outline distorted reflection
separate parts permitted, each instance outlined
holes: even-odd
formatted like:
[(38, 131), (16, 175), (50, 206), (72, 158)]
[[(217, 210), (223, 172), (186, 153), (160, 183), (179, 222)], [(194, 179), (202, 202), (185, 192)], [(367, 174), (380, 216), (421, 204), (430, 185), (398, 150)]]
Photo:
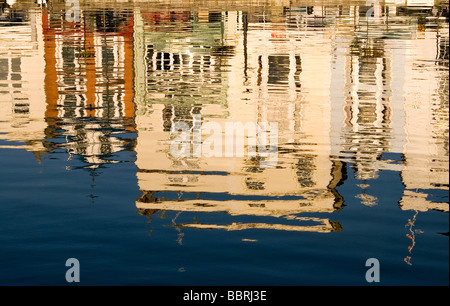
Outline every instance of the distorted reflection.
[[(135, 17), (136, 30), (135, 37), (139, 43), (136, 55), (136, 97), (137, 107), (136, 124), (139, 134), (136, 148), (139, 186), (143, 193), (136, 204), (141, 214), (153, 214), (160, 210), (196, 212), (225, 212), (230, 215), (247, 215), (281, 217), (299, 221), (299, 225), (256, 223), (234, 223), (227, 225), (196, 223), (175, 224), (177, 228), (239, 230), (252, 228), (300, 231), (332, 232), (341, 230), (339, 223), (325, 218), (290, 218), (294, 215), (305, 212), (332, 212), (342, 207), (342, 200), (335, 188), (342, 180), (343, 162), (330, 160), (328, 156), (329, 142), (323, 143), (329, 125), (317, 126), (315, 119), (328, 115), (320, 105), (324, 98), (319, 89), (313, 94), (301, 91), (301, 79), (304, 74), (306, 81), (325, 72), (312, 65), (303, 70), (301, 58), (301, 47), (313, 47), (303, 44), (300, 38), (306, 36), (305, 30), (296, 24), (287, 36), (288, 24), (277, 25), (276, 29), (263, 29), (272, 17), (260, 18), (266, 11), (245, 12), (239, 11), (213, 12), (206, 10), (158, 12), (141, 10)], [(169, 153), (170, 132), (173, 125), (181, 121), (186, 122), (192, 129), (212, 121), (224, 127), (226, 122), (277, 122), (280, 140), (278, 146), (279, 158), (277, 167), (270, 169), (261, 168), (259, 160), (251, 157), (207, 157), (173, 158)], [(319, 63), (329, 55), (316, 56), (304, 54), (306, 59)], [(301, 220), (319, 224), (301, 226)], [(157, 22), (165, 18), (165, 27), (160, 27)], [(315, 39), (319, 40), (324, 34), (318, 33)], [(183, 29), (182, 35), (173, 29)]]
[[(98, 3), (80, 10), (80, 21), (67, 21), (64, 1), (32, 4), (25, 10), (18, 4), (2, 3), (0, 13), (0, 140), (0, 148), (21, 148), (34, 153), (38, 158), (64, 148), (69, 160), (75, 156), (83, 158), (83, 168), (94, 169), (104, 164), (120, 162), (114, 154), (123, 150), (136, 151), (137, 178), (141, 196), (135, 201), (138, 212), (149, 217), (157, 212), (176, 211), (172, 224), (178, 232), (177, 241), (182, 245), (182, 228), (217, 229), (230, 231), (252, 229), (319, 232), (325, 233), (342, 231), (342, 225), (333, 219), (345, 204), (338, 187), (346, 182), (350, 167), (357, 183), (356, 199), (369, 208), (378, 204), (380, 195), (371, 189), (384, 170), (397, 172), (404, 187), (402, 199), (398, 203), (401, 210), (449, 212), (448, 203), (429, 200), (435, 190), (448, 190), (448, 159), (449, 155), (448, 100), (448, 5), (425, 5), (420, 7), (391, 1), (372, 1), (374, 5), (360, 3), (340, 5), (309, 2), (284, 1), (268, 6), (239, 4), (224, 10), (207, 1), (204, 6), (182, 3), (172, 6), (123, 3), (114, 6)], [(277, 167), (261, 167), (262, 157), (212, 157), (196, 156), (176, 158), (170, 154), (171, 128), (178, 122), (185, 122), (193, 132), (204, 124), (214, 122), (224, 130), (227, 122), (253, 123), (274, 122), (278, 124)], [(231, 216), (275, 217), (273, 223), (261, 222), (219, 224), (201, 223), (202, 213), (223, 212)], [(198, 212), (197, 221), (192, 223), (176, 222), (181, 212)], [(245, 152), (250, 150), (247, 134)], [(191, 146), (199, 140), (191, 138)]]
[(131, 145), (129, 141), (116, 137), (119, 133), (134, 133), (133, 72), (133, 51), (132, 32), (133, 20), (131, 14), (126, 12), (116, 13), (110, 9), (97, 12), (85, 12), (80, 22), (68, 22), (59, 15), (46, 10), (42, 15), (42, 22), (45, 58), (45, 76), (44, 84), (47, 101), (45, 115), (48, 126), (46, 131), (53, 139), (60, 135), (66, 138), (66, 142), (57, 146), (66, 148), (68, 153), (83, 156), (90, 167), (113, 161), (105, 158)]

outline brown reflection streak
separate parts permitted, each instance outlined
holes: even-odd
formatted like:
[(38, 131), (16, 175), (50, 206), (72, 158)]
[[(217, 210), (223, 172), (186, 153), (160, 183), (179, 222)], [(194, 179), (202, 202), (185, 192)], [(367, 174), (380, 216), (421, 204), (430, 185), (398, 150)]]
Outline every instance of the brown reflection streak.
[[(133, 100), (134, 96), (134, 84), (133, 80), (134, 76), (133, 71), (134, 66), (133, 49), (133, 32), (134, 20), (133, 16), (131, 16), (126, 27), (123, 35), (125, 40), (124, 43), (124, 82), (125, 80), (124, 89), (124, 93), (125, 117), (128, 118), (134, 118), (134, 113), (135, 109)], [(135, 132), (133, 125), (127, 125), (126, 129), (130, 132)]]
[(85, 60), (86, 78), (86, 93), (85, 91), (86, 99), (86, 117), (95, 117), (96, 100), (96, 91), (97, 93), (96, 84), (96, 74), (95, 57), (91, 54), (95, 54), (94, 47), (94, 36), (92, 32), (84, 29), (84, 42), (83, 51), (86, 56), (84, 59)]
[(56, 48), (55, 35), (54, 31), (50, 27), (50, 15), (47, 9), (45, 9), (42, 17), (43, 21), (44, 46), (45, 50), (44, 56), (45, 60), (45, 90), (47, 105), (47, 109), (45, 115), (47, 122), (51, 125), (55, 125), (58, 115), (57, 102), (59, 97), (57, 81), (56, 59), (55, 56)]

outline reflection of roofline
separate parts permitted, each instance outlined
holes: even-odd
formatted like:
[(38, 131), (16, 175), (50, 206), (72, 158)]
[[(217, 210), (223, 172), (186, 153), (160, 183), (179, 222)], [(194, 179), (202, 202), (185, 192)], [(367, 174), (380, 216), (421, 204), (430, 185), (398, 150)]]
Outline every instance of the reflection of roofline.
[(293, 214), (309, 212), (325, 212), (330, 213), (336, 211), (334, 199), (328, 198), (318, 203), (319, 199), (276, 201), (278, 200), (264, 201), (239, 201), (235, 200), (225, 201), (203, 200), (199, 199), (194, 200), (172, 201), (165, 201), (153, 203), (136, 202), (136, 208), (144, 210), (161, 210), (178, 211), (201, 212), (225, 212), (231, 215), (244, 215), (267, 216), (279, 217)]
[(232, 231), (252, 229), (259, 229), (280, 230), (287, 231), (310, 232), (329, 233), (334, 232), (338, 232), (342, 230), (342, 228), (338, 222), (327, 219), (321, 219), (322, 225), (303, 226), (299, 225), (274, 224), (260, 223), (234, 223), (227, 225), (205, 224), (191, 223), (187, 223), (177, 224), (173, 226), (184, 228), (209, 229), (220, 229), (228, 231)]

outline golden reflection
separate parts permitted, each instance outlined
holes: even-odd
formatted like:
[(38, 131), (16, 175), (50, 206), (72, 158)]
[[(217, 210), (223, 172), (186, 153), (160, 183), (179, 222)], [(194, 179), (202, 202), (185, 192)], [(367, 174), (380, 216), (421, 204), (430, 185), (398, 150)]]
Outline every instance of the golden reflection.
[(85, 12), (80, 22), (68, 22), (59, 15), (46, 8), (42, 13), (44, 38), (46, 77), (44, 83), (47, 101), (46, 110), (47, 131), (53, 138), (60, 135), (66, 138), (66, 142), (62, 147), (66, 148), (70, 155), (76, 154), (84, 157), (87, 163), (93, 166), (111, 161), (104, 160), (101, 156), (107, 156), (122, 150), (127, 144), (113, 135), (118, 132), (134, 132), (133, 73), (133, 52), (132, 33), (133, 21), (132, 14), (125, 12), (118, 14), (110, 10), (104, 10), (100, 12)]
[(412, 265), (411, 260), (412, 256), (410, 256), (414, 247), (416, 243), (415, 237), (416, 233), (421, 233), (421, 231), (417, 229), (412, 229), (415, 225), (417, 214), (418, 216), (418, 211), (416, 211), (412, 219), (409, 219), (405, 227), (407, 227), (409, 232), (406, 236), (407, 238), (411, 240), (411, 245), (408, 246), (408, 251), (409, 255), (404, 258), (405, 263), (409, 264), (407, 265)]
[[(340, 161), (332, 162), (329, 158), (330, 141), (327, 135), (329, 129), (330, 107), (326, 97), (328, 91), (326, 78), (323, 83), (314, 84), (313, 79), (325, 75), (330, 56), (326, 51), (314, 55), (314, 45), (327, 37), (323, 30), (309, 36), (304, 26), (292, 21), (265, 28), (263, 20), (285, 20), (285, 16), (279, 18), (273, 11), (255, 10), (252, 14), (240, 11), (213, 12), (205, 10), (158, 12), (141, 9), (135, 16), (136, 66), (136, 96), (137, 106), (136, 125), (139, 135), (136, 148), (139, 186), (142, 193), (136, 204), (141, 214), (148, 214), (160, 210), (200, 212), (225, 212), (231, 215), (246, 215), (284, 217), (305, 212), (334, 212), (342, 206), (342, 199), (334, 188), (342, 179), (342, 165)], [(278, 149), (280, 153), (277, 168), (261, 168), (259, 159), (248, 157), (209, 157), (173, 158), (169, 151), (171, 126), (180, 121), (185, 122), (193, 129), (206, 123), (214, 122), (224, 127), (227, 122), (256, 123), (266, 121), (278, 123), (279, 137)], [(310, 226), (257, 223), (222, 226), (210, 224), (178, 224), (177, 227), (210, 228), (232, 230), (251, 228), (279, 229), (301, 231), (332, 232), (341, 227), (326, 219), (315, 219), (322, 225)], [(165, 20), (165, 27), (158, 27), (156, 20)], [(179, 195), (178, 199), (170, 199), (171, 192)], [(192, 199), (184, 194), (196, 193)], [(324, 118), (318, 126), (316, 118)], [(183, 28), (183, 34), (173, 30)]]
[(42, 60), (44, 52), (43, 45), (43, 37), (41, 29), (42, 17), (39, 13), (33, 12), (28, 13), (23, 10), (12, 8), (6, 3), (0, 3), (0, 23), (7, 23), (0, 28), (0, 139), (12, 142), (21, 142), (21, 145), (2, 143), (0, 148), (23, 148), (35, 154), (36, 158), (40, 159), (41, 155), (47, 152), (47, 149), (40, 140), (45, 138), (45, 129), (46, 125), (44, 121), (45, 111), (45, 95), (42, 90), (44, 65)]
[(316, 223), (321, 223), (321, 225), (306, 226), (292, 225), (278, 224), (256, 223), (233, 223), (229, 225), (202, 224), (177, 224), (178, 227), (202, 229), (219, 229), (229, 231), (234, 231), (250, 229), (261, 229), (278, 230), (289, 231), (312, 232), (326, 233), (331, 232), (340, 231), (339, 224), (331, 222), (327, 219), (323, 219), (315, 218)]
[[(355, 196), (364, 206), (376, 206), (379, 196), (369, 191), (383, 170), (399, 172), (404, 189), (399, 205), (402, 210), (426, 211), (430, 209), (449, 212), (448, 204), (428, 200), (433, 190), (448, 190), (448, 36), (448, 24), (442, 20), (446, 7), (427, 2), (419, 9), (410, 1), (364, 1), (267, 1), (262, 5), (253, 1), (170, 1), (133, 2), (111, 1), (81, 1), (80, 22), (66, 21), (64, 0), (37, 4), (25, 1), (11, 5), (1, 0), (0, 21), (0, 148), (22, 148), (34, 153), (38, 159), (56, 149), (65, 149), (69, 157), (81, 156), (86, 167), (95, 168), (104, 163), (115, 163), (114, 153), (126, 150), (136, 151), (137, 178), (141, 195), (135, 202), (140, 214), (149, 216), (158, 211), (195, 212), (224, 212), (232, 216), (277, 217), (277, 223), (252, 222), (223, 225), (195, 223), (172, 223), (178, 229), (189, 227), (229, 230), (239, 230), (251, 228), (296, 231), (336, 232), (341, 230), (340, 224), (327, 218), (309, 218), (297, 216), (303, 213), (332, 213), (343, 208), (344, 200), (337, 189), (347, 178), (347, 167), (353, 167), (360, 192)], [(244, 157), (203, 157), (175, 158), (170, 154), (171, 128), (178, 122), (185, 122), (193, 131), (204, 124), (215, 122), (223, 129), (228, 122), (252, 123), (273, 122), (278, 123), (277, 167), (267, 168), (261, 166), (265, 158), (248, 156), (248, 136)], [(137, 140), (120, 136), (128, 133), (137, 135)], [(282, 222), (287, 220), (299, 222), (298, 226)], [(179, 244), (183, 237), (179, 231)]]

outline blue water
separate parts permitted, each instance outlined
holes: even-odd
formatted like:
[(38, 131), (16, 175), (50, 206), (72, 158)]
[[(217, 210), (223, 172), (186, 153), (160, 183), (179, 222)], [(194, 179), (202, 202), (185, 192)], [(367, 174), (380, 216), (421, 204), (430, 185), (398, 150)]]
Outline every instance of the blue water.
[[(74, 257), (80, 261), (80, 283), (84, 285), (366, 285), (366, 258), (376, 257), (380, 262), (380, 276), (382, 285), (445, 285), (448, 281), (448, 236), (442, 235), (448, 227), (448, 215), (434, 211), (418, 214), (415, 226), (424, 232), (416, 236), (416, 245), (411, 253), (411, 267), (403, 262), (410, 240), (406, 238), (406, 222), (413, 217), (414, 212), (398, 210), (398, 202), (401, 196), (402, 186), (398, 173), (386, 171), (381, 174), (379, 183), (374, 183), (368, 192), (379, 197), (379, 205), (372, 207), (362, 206), (355, 197), (355, 181), (349, 168), (349, 179), (337, 189), (346, 200), (344, 210), (326, 216), (342, 223), (342, 231), (330, 234), (313, 233), (281, 232), (260, 229), (232, 232), (208, 230), (182, 229), (182, 246), (176, 242), (179, 232), (170, 224), (175, 212), (153, 216), (151, 222), (137, 213), (134, 201), (138, 196), (133, 152), (124, 152), (118, 156), (123, 162), (96, 169), (94, 173), (75, 160), (68, 163), (65, 154), (56, 152), (38, 163), (31, 153), (14, 150), (2, 150), (1, 169), (1, 194), (2, 212), (1, 216), (2, 266), (0, 277), (3, 285), (65, 285), (66, 259)], [(184, 212), (177, 221), (198, 218), (207, 223), (252, 222), (252, 216), (233, 217), (222, 213), (205, 214)], [(243, 238), (256, 239), (258, 242), (245, 242)], [(78, 170), (66, 171), (67, 164)], [(268, 223), (273, 222), (272, 217), (265, 217)], [(307, 214), (318, 217), (322, 214)]]

